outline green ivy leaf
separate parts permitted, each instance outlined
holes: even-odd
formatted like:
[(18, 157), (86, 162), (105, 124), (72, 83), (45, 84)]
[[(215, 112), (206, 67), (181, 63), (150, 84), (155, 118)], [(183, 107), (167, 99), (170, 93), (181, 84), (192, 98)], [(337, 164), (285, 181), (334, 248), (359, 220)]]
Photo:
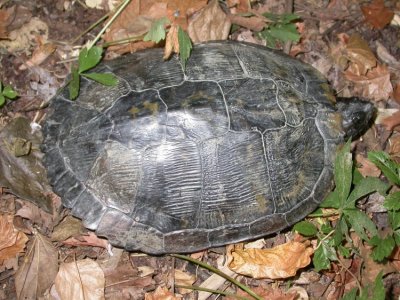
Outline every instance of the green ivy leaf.
[(289, 24), (285, 24), (279, 23), (281, 24), (271, 25), (268, 29), (269, 33), (272, 37), (281, 41), (284, 42), (290, 41), (297, 42), (300, 40), (300, 35), (297, 30), (296, 25), (291, 23)]
[(333, 247), (329, 245), (327, 241), (320, 241), (320, 245), (315, 252), (313, 258), (313, 262), (315, 269), (316, 272), (319, 272), (321, 270), (330, 268), (330, 261), (337, 260), (336, 252), (335, 251)]
[(159, 19), (152, 23), (152, 25), (149, 31), (144, 37), (143, 40), (146, 41), (152, 41), (156, 43), (158, 43), (166, 38), (166, 34), (165, 25), (171, 22), (165, 17), (164, 17), (160, 19)]
[(400, 212), (394, 211), (388, 211), (388, 213), (389, 221), (393, 230), (396, 230), (400, 228)]
[(377, 300), (384, 300), (386, 299), (386, 295), (384, 286), (383, 281), (383, 273), (384, 272), (380, 271), (376, 278), (374, 283), (374, 287), (372, 295), (372, 299)]
[(80, 83), (80, 79), (78, 71), (76, 68), (73, 68), (71, 76), (71, 80), (69, 84), (69, 95), (71, 100), (75, 100), (78, 97), (79, 93)]
[(391, 210), (400, 210), (400, 191), (398, 191), (388, 195), (385, 199), (384, 204), (383, 204), (386, 209)]
[(350, 291), (343, 295), (342, 300), (356, 300), (357, 293), (358, 289), (356, 288), (351, 289)]
[(4, 105), (6, 100), (4, 96), (2, 96), (4, 95), (0, 93), (0, 107)]
[(346, 221), (342, 216), (337, 223), (333, 237), (334, 244), (335, 246), (339, 246), (342, 242), (344, 240), (344, 236), (346, 235), (348, 231), (348, 227)]
[(113, 86), (117, 85), (118, 81), (118, 79), (114, 74), (108, 73), (83, 73), (81, 75), (91, 79), (104, 85), (109, 86)]
[(183, 30), (179, 27), (178, 32), (178, 38), (180, 53), (180, 58), (184, 69), (185, 69), (186, 63), (190, 55), (192, 48), (192, 44), (189, 35)]
[(354, 208), (355, 206), (356, 201), (365, 196), (376, 191), (377, 191), (381, 194), (386, 194), (386, 192), (389, 188), (389, 185), (385, 183), (381, 180), (379, 178), (371, 177), (366, 177), (361, 180), (354, 188), (345, 202), (345, 208)]
[(351, 254), (351, 249), (348, 248), (341, 245), (339, 245), (338, 248), (339, 253), (344, 257), (347, 258), (349, 258)]
[(369, 152), (368, 155), (368, 159), (376, 165), (384, 174), (391, 182), (397, 185), (400, 185), (400, 165), (394, 162), (387, 153), (380, 151), (376, 152)]
[(314, 236), (316, 235), (318, 231), (317, 227), (313, 224), (309, 222), (305, 221), (302, 221), (294, 225), (293, 229), (299, 233), (305, 236)]
[(337, 191), (338, 196), (340, 203), (340, 207), (343, 208), (346, 200), (350, 192), (351, 187), (352, 183), (352, 169), (353, 165), (352, 156), (350, 152), (350, 139), (343, 147), (339, 152), (336, 157), (334, 169), (334, 177), (336, 185), (335, 191)]
[(83, 48), (80, 52), (78, 61), (79, 65), (78, 73), (81, 73), (86, 71), (96, 66), (100, 61), (102, 57), (103, 48), (94, 46), (88, 50), (86, 49), (88, 48)]
[(11, 100), (16, 98), (18, 95), (12, 88), (11, 86), (5, 86), (3, 91), (2, 94), (7, 98), (11, 99)]
[(375, 236), (371, 238), (369, 242), (371, 245), (375, 246), (372, 252), (372, 258), (376, 261), (381, 262), (391, 254), (395, 246), (395, 242), (394, 238), (390, 235), (389, 234), (386, 238), (382, 239), (378, 236)]
[(346, 217), (347, 221), (351, 224), (351, 226), (354, 230), (363, 240), (368, 241), (369, 239), (367, 235), (366, 230), (371, 233), (372, 236), (377, 235), (377, 230), (375, 225), (365, 213), (357, 209), (345, 209), (344, 208), (343, 213)]

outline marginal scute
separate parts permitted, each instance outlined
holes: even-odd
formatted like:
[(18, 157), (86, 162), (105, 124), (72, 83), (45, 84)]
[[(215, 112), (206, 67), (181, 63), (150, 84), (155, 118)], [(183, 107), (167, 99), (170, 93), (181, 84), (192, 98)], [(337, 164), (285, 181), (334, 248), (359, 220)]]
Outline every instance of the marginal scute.
[(173, 252), (192, 252), (207, 248), (251, 239), (282, 230), (314, 210), (332, 188), (334, 159), (338, 145), (344, 143), (340, 118), (331, 100), (333, 96), (321, 74), (311, 67), (274, 50), (251, 44), (235, 42), (212, 42), (195, 46), (184, 71), (177, 57), (163, 62), (161, 49), (153, 49), (128, 55), (115, 60), (101, 63), (94, 71), (112, 73), (120, 79), (116, 87), (105, 87), (89, 79), (83, 79), (80, 94), (76, 101), (69, 101), (67, 88), (50, 103), (49, 115), (44, 126), (44, 159), (50, 182), (66, 207), (71, 208), (72, 214), (82, 219), (85, 225), (101, 236), (107, 237), (112, 244), (130, 250), (159, 254)]

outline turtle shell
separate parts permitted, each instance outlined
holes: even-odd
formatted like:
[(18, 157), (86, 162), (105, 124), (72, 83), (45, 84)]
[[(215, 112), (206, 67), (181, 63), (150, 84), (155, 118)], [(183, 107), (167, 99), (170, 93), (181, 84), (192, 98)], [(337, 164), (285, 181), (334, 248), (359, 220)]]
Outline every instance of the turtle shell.
[(163, 62), (161, 49), (153, 49), (128, 55), (102, 64), (96, 68), (95, 72), (110, 72), (119, 78), (118, 86), (108, 87), (82, 77), (80, 95), (76, 101), (68, 101), (68, 93), (64, 90), (51, 102), (49, 115), (44, 126), (44, 161), (53, 190), (61, 197), (64, 205), (72, 210), (72, 214), (82, 219), (87, 227), (108, 238), (113, 245), (154, 254), (180, 252), (193, 252), (202, 249), (255, 238), (279, 231), (298, 221), (314, 210), (333, 186), (333, 163), (337, 146), (343, 141), (340, 118), (335, 108), (331, 91), (322, 75), (312, 67), (274, 50), (246, 43), (230, 42), (212, 42), (195, 46), (185, 69), (176, 57)]

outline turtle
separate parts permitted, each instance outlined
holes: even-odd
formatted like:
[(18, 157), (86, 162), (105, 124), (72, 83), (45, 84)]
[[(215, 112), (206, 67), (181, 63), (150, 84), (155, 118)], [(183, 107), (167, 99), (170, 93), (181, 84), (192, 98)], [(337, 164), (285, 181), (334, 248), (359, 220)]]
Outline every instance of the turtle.
[(359, 99), (350, 100), (336, 99), (326, 79), (313, 67), (278, 51), (263, 46), (242, 42), (217, 41), (195, 45), (186, 65), (176, 56), (164, 62), (161, 49), (148, 49), (103, 62), (96, 67), (96, 72), (112, 73), (119, 79), (116, 86), (108, 87), (82, 77), (79, 97), (74, 101), (69, 100), (67, 88), (63, 90), (50, 102), (48, 115), (43, 127), (44, 139), (43, 144), (44, 162), (53, 190), (61, 197), (63, 205), (99, 236), (106, 237), (112, 245), (131, 251), (140, 251), (151, 254), (186, 253), (266, 236), (285, 229), (316, 209), (333, 187), (333, 172), (336, 153), (347, 138), (358, 136), (369, 127), (374, 114), (374, 105)]

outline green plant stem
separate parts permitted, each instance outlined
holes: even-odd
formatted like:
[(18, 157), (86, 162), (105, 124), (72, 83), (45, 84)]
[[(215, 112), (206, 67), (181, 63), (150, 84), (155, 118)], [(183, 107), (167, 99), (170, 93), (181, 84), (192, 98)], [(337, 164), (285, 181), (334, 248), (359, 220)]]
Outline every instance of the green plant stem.
[(91, 31), (92, 29), (96, 27), (102, 22), (109, 17), (111, 11), (103, 16), (91, 25), (84, 31), (81, 33), (74, 39), (70, 42), (71, 45), (75, 44), (79, 39), (87, 33)]
[(132, 0), (125, 0), (117, 10), (115, 14), (112, 17), (105, 25), (92, 42), (88, 45), (87, 50), (90, 50), (101, 37), (102, 35), (111, 24), (120, 14), (123, 10), (130, 2)]
[(248, 298), (240, 296), (230, 293), (218, 290), (215, 290), (202, 287), (198, 286), (177, 285), (175, 285), (175, 286), (176, 288), (180, 288), (194, 290), (202, 291), (211, 293), (216, 294), (225, 295), (223, 296), (228, 296), (243, 300), (249, 300)]
[(172, 257), (174, 257), (189, 261), (211, 271), (212, 272), (220, 276), (234, 284), (246, 292), (250, 295), (255, 299), (259, 300), (263, 300), (263, 298), (258, 295), (251, 290), (250, 288), (231, 277), (216, 268), (213, 267), (207, 264), (200, 261), (194, 259), (188, 256), (177, 254), (171, 254)]
[(111, 46), (116, 45), (127, 43), (132, 41), (136, 41), (141, 40), (143, 39), (144, 35), (140, 35), (142, 36), (132, 37), (130, 37), (122, 39), (109, 42), (106, 42), (100, 45), (104, 48)]
[(320, 247), (323, 241), (327, 239), (334, 233), (335, 233), (335, 230), (332, 230), (332, 231), (321, 239), (316, 248), (315, 251)]

